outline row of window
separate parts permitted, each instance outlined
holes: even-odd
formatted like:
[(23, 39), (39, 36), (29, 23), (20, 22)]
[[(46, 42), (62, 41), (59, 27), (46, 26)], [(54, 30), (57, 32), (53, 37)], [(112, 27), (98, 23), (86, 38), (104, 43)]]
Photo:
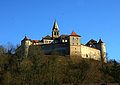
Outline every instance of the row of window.
[(76, 43), (72, 43), (72, 45), (80, 45), (78, 43), (74, 44)]
[(62, 40), (62, 42), (67, 42), (67, 40)]
[(59, 33), (58, 32), (54, 32), (54, 35), (59, 35)]
[(73, 40), (78, 40), (78, 38), (72, 37), (74, 38), (71, 40), (75, 41)]
[(51, 41), (45, 41), (46, 44), (53, 42)]

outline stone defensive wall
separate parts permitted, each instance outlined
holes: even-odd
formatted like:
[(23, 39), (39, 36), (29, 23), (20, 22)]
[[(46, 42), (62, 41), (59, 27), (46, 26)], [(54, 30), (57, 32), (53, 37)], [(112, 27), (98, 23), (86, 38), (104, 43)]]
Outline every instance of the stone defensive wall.
[(31, 54), (31, 51), (37, 54), (39, 54), (42, 53), (40, 54), (52, 55), (50, 54), (55, 55), (63, 55), (61, 56), (69, 55), (69, 49), (68, 45), (64, 44), (46, 44), (42, 45), (31, 45), (29, 48), (29, 53), (27, 54)]
[(89, 47), (81, 44), (81, 56), (84, 58), (91, 58), (96, 60), (100, 60), (101, 58), (100, 50), (99, 50), (95, 48)]

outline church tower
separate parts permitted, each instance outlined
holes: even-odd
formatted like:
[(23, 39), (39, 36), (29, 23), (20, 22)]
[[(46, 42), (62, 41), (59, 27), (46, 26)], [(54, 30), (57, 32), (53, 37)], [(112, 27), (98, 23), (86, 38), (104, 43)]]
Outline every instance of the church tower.
[(52, 38), (54, 39), (59, 37), (60, 35), (58, 25), (56, 20), (55, 20), (52, 31)]

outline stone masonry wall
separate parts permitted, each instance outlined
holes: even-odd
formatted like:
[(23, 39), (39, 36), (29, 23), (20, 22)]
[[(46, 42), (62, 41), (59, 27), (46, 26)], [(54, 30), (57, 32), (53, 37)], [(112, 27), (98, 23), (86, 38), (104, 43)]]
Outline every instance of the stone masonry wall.
[(100, 60), (101, 58), (100, 50), (93, 48), (87, 46), (81, 45), (81, 56), (84, 58), (89, 58), (97, 60)]

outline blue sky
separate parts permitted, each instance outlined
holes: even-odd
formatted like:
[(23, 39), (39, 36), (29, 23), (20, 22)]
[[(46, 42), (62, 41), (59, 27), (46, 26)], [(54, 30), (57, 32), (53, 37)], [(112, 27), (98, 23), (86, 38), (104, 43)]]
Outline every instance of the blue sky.
[(15, 44), (13, 45), (20, 44), (20, 42), (26, 34), (28, 36), (32, 39), (40, 39), (43, 37), (48, 34), (51, 35), (51, 32), (55, 18), (57, 20), (61, 34), (69, 34), (74, 30), (76, 33), (81, 35), (81, 41), (82, 43), (86, 43), (88, 41), (92, 38), (97, 40), (101, 37), (104, 42), (106, 43), (108, 56), (109, 58), (114, 59), (120, 60), (120, 38), (119, 40), (120, 34), (120, 0), (0, 0), (0, 44), (5, 44), (8, 42)]

